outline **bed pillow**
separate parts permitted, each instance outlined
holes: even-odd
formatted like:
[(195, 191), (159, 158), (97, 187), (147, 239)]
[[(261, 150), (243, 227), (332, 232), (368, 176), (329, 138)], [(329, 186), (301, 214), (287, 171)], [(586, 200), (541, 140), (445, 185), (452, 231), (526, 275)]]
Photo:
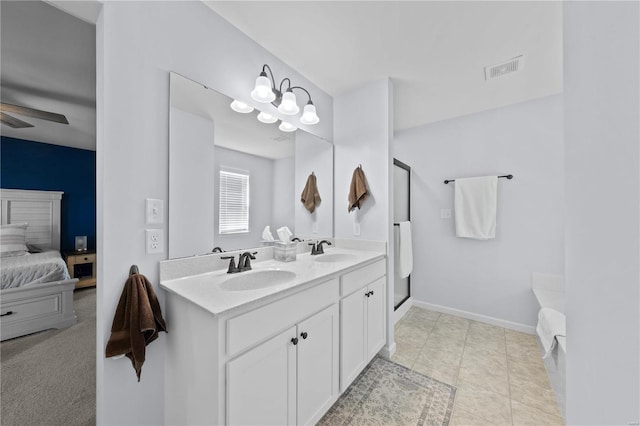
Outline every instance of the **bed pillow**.
[(26, 238), (26, 230), (29, 223), (23, 222), (25, 223), (19, 223), (3, 225), (0, 225), (0, 256), (5, 257), (25, 255), (27, 254)]

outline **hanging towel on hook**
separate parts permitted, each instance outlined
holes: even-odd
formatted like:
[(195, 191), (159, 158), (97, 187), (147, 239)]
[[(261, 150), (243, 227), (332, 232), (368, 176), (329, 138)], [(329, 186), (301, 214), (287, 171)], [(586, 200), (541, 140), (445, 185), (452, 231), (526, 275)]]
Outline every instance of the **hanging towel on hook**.
[(106, 357), (112, 357), (125, 354), (131, 361), (139, 382), (143, 363), (145, 359), (145, 349), (147, 345), (157, 339), (159, 330), (166, 332), (165, 322), (162, 316), (161, 309), (152, 285), (143, 274), (133, 273), (129, 277), (126, 282), (115, 313), (111, 330), (111, 335), (106, 347)]
[(395, 230), (397, 227), (396, 239), (395, 243), (397, 248), (395, 255), (396, 260), (395, 265), (397, 273), (403, 279), (409, 276), (412, 271), (413, 265), (412, 240), (411, 235), (411, 224), (408, 220), (407, 221), (399, 222), (398, 227), (394, 226)]
[(348, 198), (349, 205), (348, 208), (348, 212), (353, 211), (356, 207), (360, 210), (361, 206), (368, 197), (369, 193), (367, 188), (365, 175), (360, 164), (354, 171), (352, 177)]
[(302, 192), (301, 197), (301, 201), (306, 209), (311, 213), (314, 212), (316, 207), (320, 204), (321, 200), (317, 187), (317, 180), (315, 174), (312, 172), (308, 177), (306, 184)]

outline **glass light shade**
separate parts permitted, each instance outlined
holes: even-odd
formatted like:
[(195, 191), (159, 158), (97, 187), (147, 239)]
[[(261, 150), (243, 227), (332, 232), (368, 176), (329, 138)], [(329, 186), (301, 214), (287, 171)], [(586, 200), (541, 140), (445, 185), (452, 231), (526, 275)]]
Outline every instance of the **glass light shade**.
[(254, 109), (253, 107), (241, 101), (235, 100), (230, 104), (231, 109), (237, 112), (242, 113), (249, 113), (253, 111)]
[(282, 113), (286, 115), (293, 115), (297, 114), (300, 110), (296, 102), (296, 97), (294, 93), (289, 90), (283, 94), (282, 100), (279, 106), (278, 105), (278, 110)]
[(297, 127), (294, 126), (286, 122), (281, 122), (279, 126), (279, 129), (284, 132), (292, 132), (297, 130)]
[(303, 113), (300, 119), (301, 124), (310, 125), (316, 124), (319, 122), (319, 118), (316, 113), (316, 108), (312, 103), (308, 103), (304, 108)]
[(260, 75), (256, 80), (256, 84), (254, 89), (251, 93), (252, 98), (259, 102), (268, 103), (274, 101), (276, 96), (271, 87), (271, 83), (269, 79), (264, 75)]
[(257, 117), (257, 119), (261, 122), (268, 124), (275, 123), (278, 119), (274, 116), (270, 114), (264, 112), (260, 112)]

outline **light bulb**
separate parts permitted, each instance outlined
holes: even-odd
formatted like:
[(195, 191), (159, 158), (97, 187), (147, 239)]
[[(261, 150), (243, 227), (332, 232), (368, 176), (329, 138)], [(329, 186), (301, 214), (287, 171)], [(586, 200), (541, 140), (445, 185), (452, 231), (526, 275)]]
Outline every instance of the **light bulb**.
[(256, 80), (255, 89), (250, 93), (253, 99), (259, 102), (268, 103), (273, 101), (276, 97), (271, 87), (271, 83), (267, 76), (265, 72), (262, 72)]
[(242, 113), (249, 113), (253, 111), (254, 109), (253, 107), (249, 105), (244, 102), (236, 100), (234, 100), (230, 105), (231, 109), (237, 112)]
[(297, 127), (294, 126), (288, 123), (283, 121), (279, 126), (279, 129), (284, 132), (292, 132), (297, 130)]
[(257, 117), (257, 119), (261, 122), (268, 124), (275, 123), (278, 119), (274, 116), (270, 114), (264, 112), (260, 112)]
[(310, 100), (305, 106), (300, 121), (302, 124), (309, 125), (317, 124), (319, 122), (319, 118), (316, 113), (316, 108)]
[(297, 114), (300, 110), (296, 102), (296, 97), (294, 93), (289, 88), (283, 95), (282, 100), (279, 106), (278, 105), (278, 110), (282, 113), (286, 115), (293, 115)]

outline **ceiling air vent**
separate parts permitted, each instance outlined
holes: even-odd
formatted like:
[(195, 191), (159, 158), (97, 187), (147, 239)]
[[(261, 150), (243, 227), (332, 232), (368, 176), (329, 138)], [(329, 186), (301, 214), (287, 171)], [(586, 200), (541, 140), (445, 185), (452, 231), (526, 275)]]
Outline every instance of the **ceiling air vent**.
[(278, 135), (278, 136), (272, 138), (272, 140), (276, 141), (277, 142), (282, 142), (290, 140), (291, 139), (287, 137), (282, 135)]
[(485, 79), (488, 80), (497, 78), (510, 73), (516, 72), (522, 69), (524, 65), (524, 59), (523, 54), (507, 61), (497, 64), (485, 67)]

